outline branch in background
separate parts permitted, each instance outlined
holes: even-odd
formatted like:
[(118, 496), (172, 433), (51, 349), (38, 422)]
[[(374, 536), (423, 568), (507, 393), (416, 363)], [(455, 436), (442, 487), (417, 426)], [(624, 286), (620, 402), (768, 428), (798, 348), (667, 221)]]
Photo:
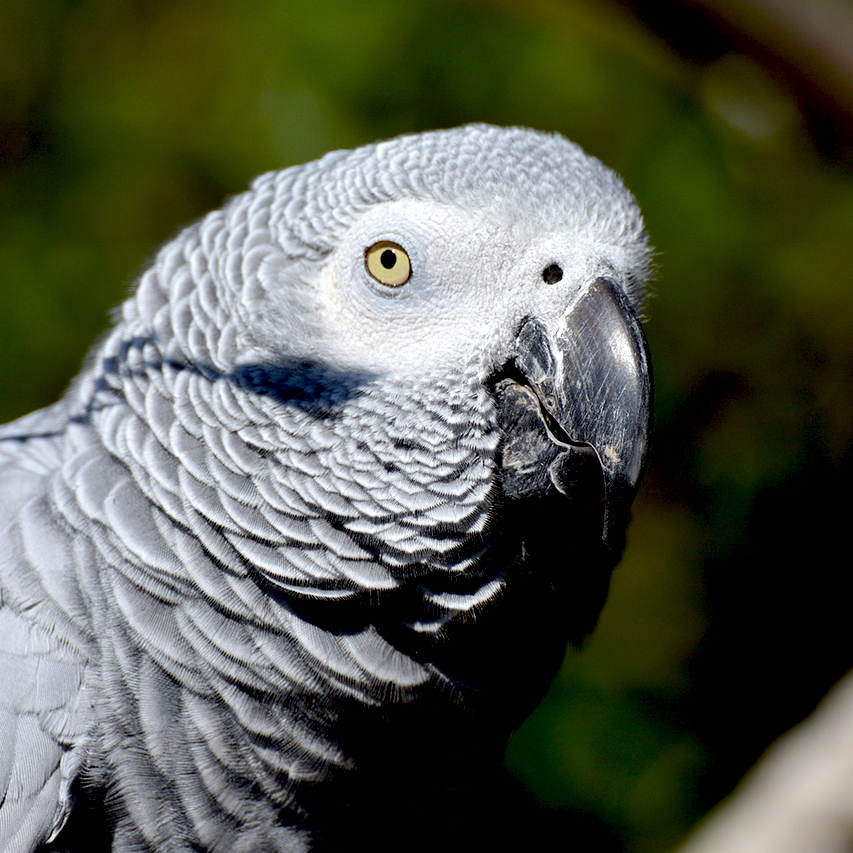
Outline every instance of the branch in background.
[(755, 56), (793, 93), (810, 125), (817, 144), (825, 155), (853, 162), (853, 6), (839, 0), (664, 0), (620, 0), (685, 58), (702, 63), (712, 61), (732, 49)]
[(700, 828), (679, 853), (844, 853), (853, 849), (853, 677), (853, 673), (846, 675), (809, 718), (775, 743), (745, 779), (741, 786)]

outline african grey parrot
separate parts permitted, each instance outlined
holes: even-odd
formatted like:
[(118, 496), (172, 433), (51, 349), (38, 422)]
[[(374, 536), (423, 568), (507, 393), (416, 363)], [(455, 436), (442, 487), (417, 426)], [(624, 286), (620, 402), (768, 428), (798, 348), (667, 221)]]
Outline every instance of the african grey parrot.
[(401, 137), (261, 176), (244, 192), (164, 245), (61, 401), (0, 429), (0, 851), (282, 851), (414, 848), (443, 809), (458, 808), (448, 825), (457, 826), (511, 732), (543, 696), (569, 642), (582, 640), (598, 619), (643, 466), (650, 415), (650, 376), (639, 323), (650, 256), (640, 211), (618, 176), (559, 135), (476, 125)]

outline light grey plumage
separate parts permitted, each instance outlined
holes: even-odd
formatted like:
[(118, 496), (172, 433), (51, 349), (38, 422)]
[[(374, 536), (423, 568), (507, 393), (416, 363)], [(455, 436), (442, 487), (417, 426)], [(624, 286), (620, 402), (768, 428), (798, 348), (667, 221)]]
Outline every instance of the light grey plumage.
[[(641, 339), (631, 307), (641, 304), (649, 257), (638, 208), (615, 174), (559, 136), (479, 125), (391, 140), (257, 178), (250, 190), (187, 229), (161, 250), (63, 400), (0, 429), (0, 668), (5, 685), (0, 700), (0, 850), (29, 852), (61, 831), (75, 802), (101, 803), (115, 851), (291, 851), (336, 844), (324, 823), (351, 813), (360, 781), (374, 791), (442, 777), (496, 749), (545, 688), (569, 636), (581, 636), (593, 625), (626, 518), (605, 526), (586, 485), (566, 485), (536, 454), (530, 470), (513, 459), (516, 416), (530, 402), (540, 445), (574, 460), (569, 439), (596, 443), (589, 435), (559, 434), (560, 403), (536, 375), (526, 384), (517, 376), (523, 330), (545, 330), (527, 349), (528, 374), (564, 352), (553, 342), (572, 333), (577, 304), (616, 304)], [(402, 286), (384, 286), (365, 267), (365, 251), (384, 240), (407, 251), (412, 275)], [(615, 404), (613, 418), (640, 421), (623, 510), (634, 494), (644, 445), (646, 397), (634, 412)], [(536, 550), (556, 499), (568, 525)], [(621, 450), (596, 446), (604, 473)], [(598, 394), (579, 379), (565, 395)], [(565, 563), (546, 549), (560, 541)]]

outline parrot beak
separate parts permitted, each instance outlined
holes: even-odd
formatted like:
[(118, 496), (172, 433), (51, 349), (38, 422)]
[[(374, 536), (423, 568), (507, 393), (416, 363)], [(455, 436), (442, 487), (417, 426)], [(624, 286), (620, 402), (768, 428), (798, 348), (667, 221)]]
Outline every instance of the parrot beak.
[(505, 429), (503, 460), (505, 493), (511, 499), (551, 488), (586, 507), (601, 503), (602, 543), (610, 550), (621, 553), (631, 505), (644, 470), (651, 423), (652, 387), (647, 344), (639, 320), (623, 291), (607, 279), (597, 279), (551, 330), (534, 318), (523, 323), (516, 340), (515, 376), (501, 381), (496, 389), (501, 422)]

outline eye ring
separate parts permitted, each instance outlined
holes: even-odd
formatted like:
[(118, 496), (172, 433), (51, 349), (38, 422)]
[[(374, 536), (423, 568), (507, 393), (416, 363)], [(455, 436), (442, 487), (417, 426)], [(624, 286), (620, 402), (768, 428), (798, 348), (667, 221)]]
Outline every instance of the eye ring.
[(405, 249), (397, 243), (390, 241), (378, 241), (365, 250), (365, 266), (369, 274), (380, 283), (388, 287), (396, 288), (401, 286), (407, 282), (411, 276), (411, 260)]

